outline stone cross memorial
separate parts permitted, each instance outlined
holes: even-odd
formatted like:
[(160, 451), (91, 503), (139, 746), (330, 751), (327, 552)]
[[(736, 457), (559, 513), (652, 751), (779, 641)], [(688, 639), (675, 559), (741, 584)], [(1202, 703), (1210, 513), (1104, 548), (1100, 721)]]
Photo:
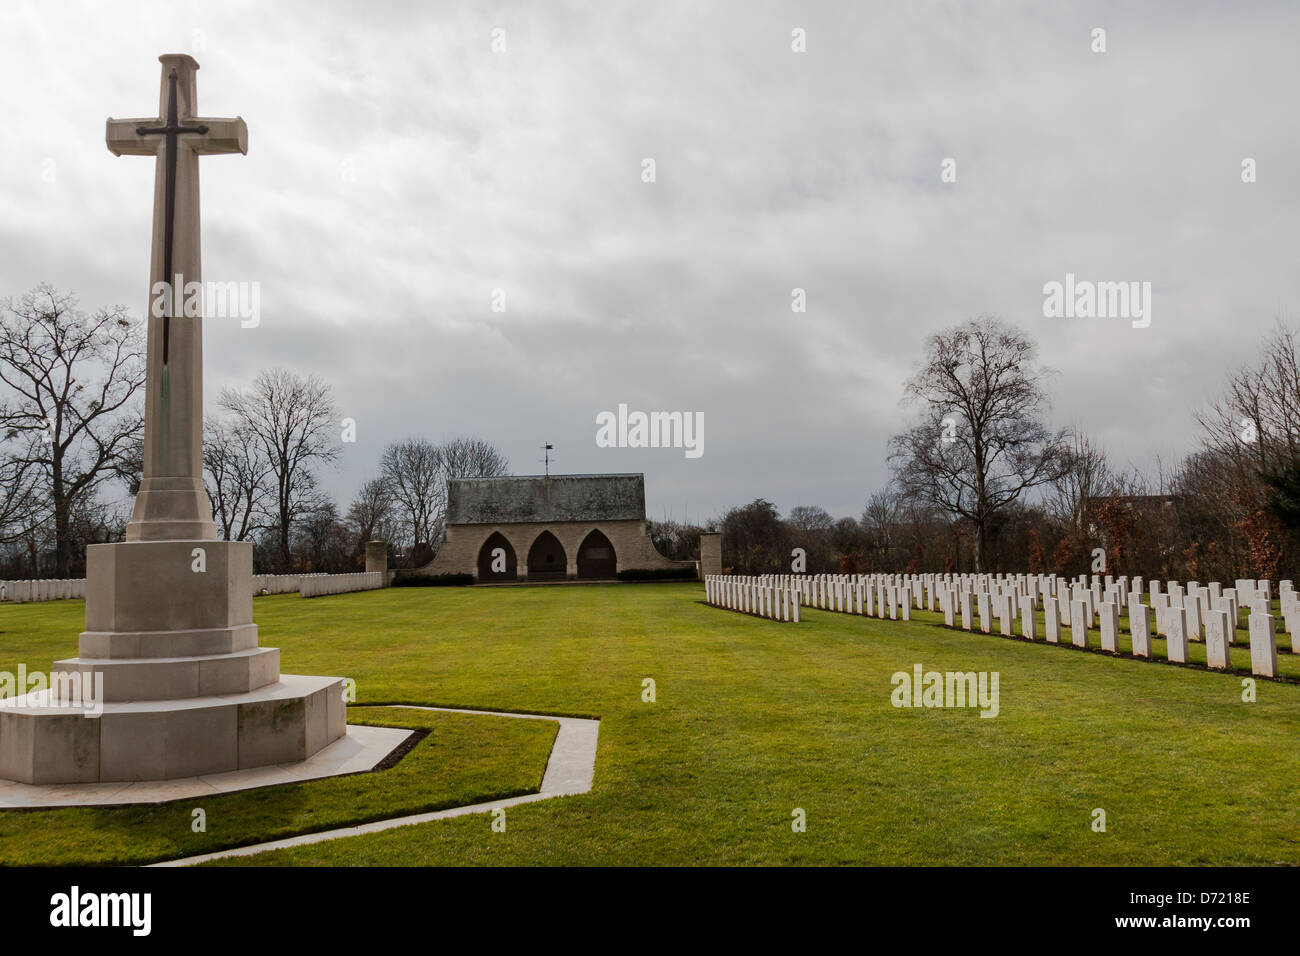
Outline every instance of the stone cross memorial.
[[(140, 155), (156, 157), (148, 336), (148, 365), (143, 479), (126, 533), (127, 541), (157, 541), (216, 538), (216, 531), (202, 478), (202, 318), (174, 314), (187, 282), (201, 283), (198, 157), (203, 154), (247, 153), (247, 130), (243, 119), (188, 119), (197, 113), (195, 74), (199, 65), (187, 55), (162, 56), (163, 75), (158, 118), (107, 120), (106, 143), (113, 155)], [(162, 317), (154, 317), (161, 304)]]
[[(199, 155), (247, 152), (247, 132), (243, 119), (199, 118), (196, 100), (196, 62), (186, 54), (162, 55), (159, 116), (107, 121), (106, 144), (115, 155), (155, 156), (143, 477), (124, 542), (87, 547), (86, 627), (79, 640), (79, 657), (55, 662), (49, 691), (34, 692), (0, 711), (0, 777), (32, 784), (175, 779), (306, 760), (347, 733), (342, 678), (281, 675), (278, 649), (260, 647), (252, 617), (252, 545), (218, 539), (202, 476), (202, 318), (174, 308), (187, 283), (200, 282)], [(63, 687), (100, 686), (98, 714), (69, 707)], [(168, 283), (176, 295), (157, 300)]]

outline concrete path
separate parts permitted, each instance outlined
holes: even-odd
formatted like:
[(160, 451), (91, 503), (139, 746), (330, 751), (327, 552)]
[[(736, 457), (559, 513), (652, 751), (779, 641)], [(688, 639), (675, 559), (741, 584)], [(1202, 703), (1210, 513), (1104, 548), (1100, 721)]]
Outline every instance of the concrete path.
[(554, 721), (560, 724), (539, 793), (378, 821), (298, 836), (154, 864), (159, 867), (187, 866), (221, 858), (247, 856), (276, 849), (307, 845), (466, 815), (482, 813), (556, 797), (586, 793), (592, 789), (599, 724), (599, 720), (409, 705), (390, 705), (407, 709)]

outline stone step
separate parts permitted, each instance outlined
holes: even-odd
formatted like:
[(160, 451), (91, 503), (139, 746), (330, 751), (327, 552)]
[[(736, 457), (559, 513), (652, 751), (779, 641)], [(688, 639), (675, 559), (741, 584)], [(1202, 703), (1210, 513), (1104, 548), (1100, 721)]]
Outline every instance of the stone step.
[(102, 699), (106, 702), (171, 700), (245, 693), (275, 682), (279, 676), (279, 649), (254, 647), (228, 654), (141, 658), (76, 658), (56, 661), (51, 669), (54, 673), (103, 674)]
[(227, 654), (256, 647), (258, 642), (257, 625), (252, 623), (224, 627), (199, 629), (113, 632), (88, 630), (80, 634), (78, 650), (81, 658), (152, 658)]
[(172, 779), (305, 760), (347, 732), (343, 677), (281, 675), (279, 681), (245, 693), (180, 699), (104, 703), (98, 717), (54, 704), (49, 691), (34, 692), (0, 705), (0, 777), (30, 784), (77, 783)]

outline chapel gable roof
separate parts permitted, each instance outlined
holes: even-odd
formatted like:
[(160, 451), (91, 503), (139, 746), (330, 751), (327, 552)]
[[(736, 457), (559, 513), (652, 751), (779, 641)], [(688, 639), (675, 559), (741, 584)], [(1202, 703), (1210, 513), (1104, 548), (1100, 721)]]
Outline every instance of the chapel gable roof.
[(607, 475), (563, 475), (449, 479), (448, 484), (447, 524), (481, 524), (584, 521), (645, 520), (644, 474), (611, 474)]

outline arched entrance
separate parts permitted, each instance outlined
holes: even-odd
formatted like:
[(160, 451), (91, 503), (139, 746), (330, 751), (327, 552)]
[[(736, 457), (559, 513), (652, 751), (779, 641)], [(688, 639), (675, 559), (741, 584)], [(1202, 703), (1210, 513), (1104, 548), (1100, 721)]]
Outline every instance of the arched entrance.
[(527, 560), (528, 580), (563, 580), (566, 575), (566, 555), (563, 547), (557, 538), (549, 531), (544, 531), (534, 542), (529, 551)]
[(477, 569), (479, 582), (513, 581), (517, 579), (517, 559), (514, 551), (508, 540), (499, 532), (494, 532), (483, 545), (478, 556)]
[(584, 540), (579, 549), (577, 559), (577, 574), (579, 578), (590, 579), (612, 579), (616, 577), (617, 564), (615, 551), (609, 539), (599, 530), (593, 530)]

